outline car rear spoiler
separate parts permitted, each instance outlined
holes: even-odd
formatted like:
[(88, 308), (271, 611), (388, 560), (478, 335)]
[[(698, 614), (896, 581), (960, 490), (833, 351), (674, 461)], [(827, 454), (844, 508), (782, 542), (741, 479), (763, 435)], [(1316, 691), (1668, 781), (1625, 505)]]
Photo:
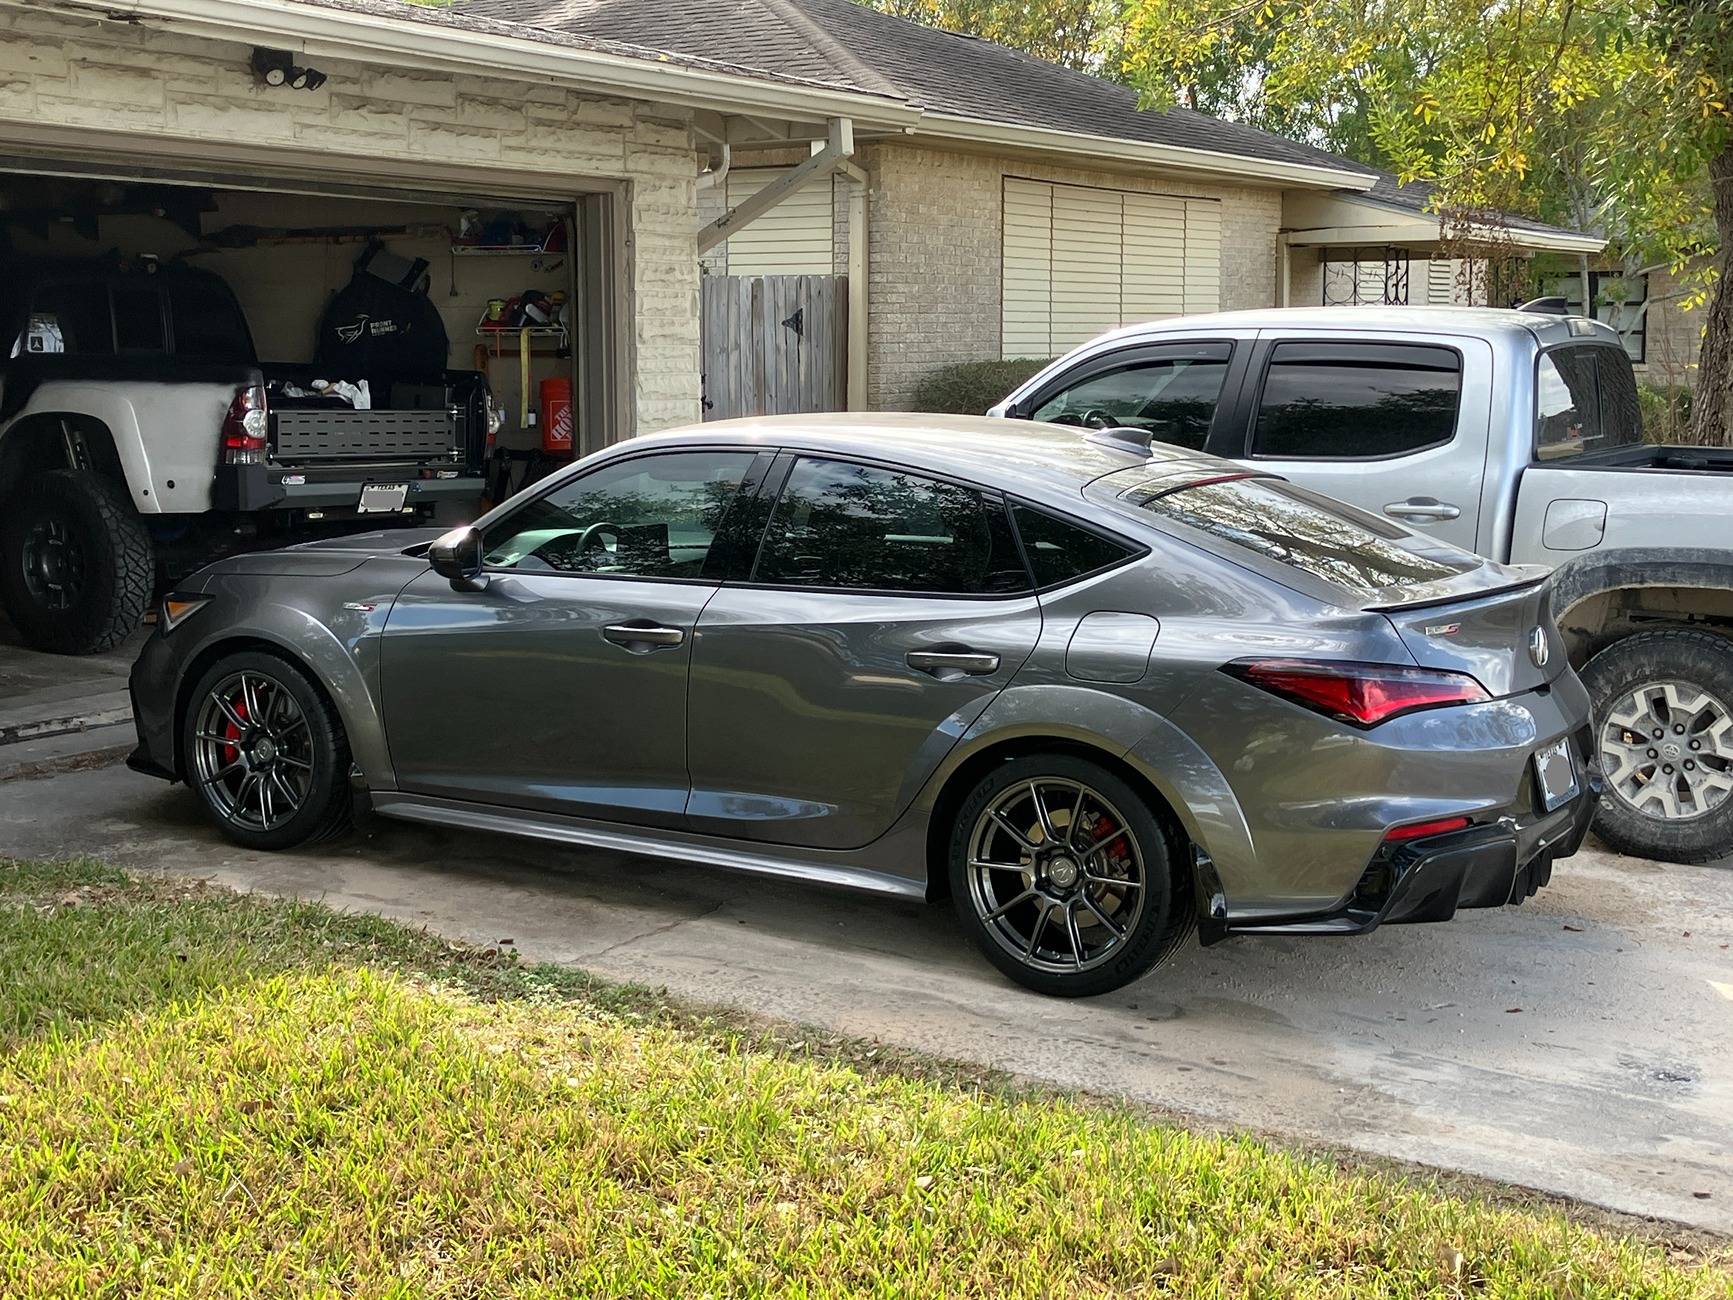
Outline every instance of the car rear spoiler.
[(1548, 581), (1553, 571), (1543, 566), (1497, 566), (1504, 569), (1507, 579), (1490, 585), (1476, 586), (1470, 580), (1483, 573), (1484, 567), (1453, 578), (1415, 588), (1410, 599), (1378, 600), (1360, 607), (1366, 612), (1389, 613), (1480, 600), (1533, 588)]

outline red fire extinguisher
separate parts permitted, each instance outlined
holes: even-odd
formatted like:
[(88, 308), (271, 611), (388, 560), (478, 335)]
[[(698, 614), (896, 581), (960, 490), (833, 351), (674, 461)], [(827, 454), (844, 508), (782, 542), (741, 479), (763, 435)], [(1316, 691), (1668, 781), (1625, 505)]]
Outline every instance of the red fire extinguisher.
[(573, 447), (572, 386), (568, 378), (547, 378), (539, 385), (542, 452), (555, 455), (570, 455)]

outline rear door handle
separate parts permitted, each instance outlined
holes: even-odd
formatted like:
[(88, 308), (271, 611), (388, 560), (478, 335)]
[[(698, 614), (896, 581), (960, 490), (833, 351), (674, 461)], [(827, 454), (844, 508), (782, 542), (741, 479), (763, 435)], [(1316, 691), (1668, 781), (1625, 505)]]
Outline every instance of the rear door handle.
[(967, 675), (989, 675), (999, 670), (1001, 659), (996, 654), (967, 651), (912, 651), (905, 657), (909, 667), (941, 677), (952, 677)]
[(685, 633), (682, 629), (655, 624), (647, 620), (637, 620), (619, 624), (605, 626), (602, 631), (603, 638), (635, 654), (648, 653), (658, 649), (679, 646), (685, 640)]
[(1428, 497), (1416, 497), (1388, 504), (1383, 508), (1386, 515), (1400, 519), (1438, 521), (1455, 520), (1461, 516), (1460, 507)]

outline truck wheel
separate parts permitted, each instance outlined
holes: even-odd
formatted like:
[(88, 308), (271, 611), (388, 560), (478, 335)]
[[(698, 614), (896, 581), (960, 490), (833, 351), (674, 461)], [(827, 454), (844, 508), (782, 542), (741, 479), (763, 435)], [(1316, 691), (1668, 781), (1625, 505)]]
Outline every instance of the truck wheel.
[(1643, 632), (1614, 643), (1591, 659), (1581, 675), (1591, 694), (1598, 752), (1607, 783), (1593, 828), (1608, 845), (1625, 854), (1681, 863), (1703, 863), (1733, 854), (1733, 641), (1713, 633), (1683, 629)]
[(0, 598), (24, 642), (34, 649), (73, 655), (91, 654), (112, 648), (138, 626), (152, 597), (154, 562), (150, 537), (120, 488), (97, 475), (71, 470), (55, 470), (33, 476), (0, 518)]

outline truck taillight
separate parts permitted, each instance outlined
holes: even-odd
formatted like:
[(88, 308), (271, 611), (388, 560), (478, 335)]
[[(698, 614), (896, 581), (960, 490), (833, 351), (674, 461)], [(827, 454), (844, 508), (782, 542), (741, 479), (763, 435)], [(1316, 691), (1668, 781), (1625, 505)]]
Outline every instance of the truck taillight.
[(267, 444), (268, 416), (265, 391), (261, 386), (245, 386), (237, 389), (222, 425), (223, 463), (234, 465), (259, 464), (264, 462)]

